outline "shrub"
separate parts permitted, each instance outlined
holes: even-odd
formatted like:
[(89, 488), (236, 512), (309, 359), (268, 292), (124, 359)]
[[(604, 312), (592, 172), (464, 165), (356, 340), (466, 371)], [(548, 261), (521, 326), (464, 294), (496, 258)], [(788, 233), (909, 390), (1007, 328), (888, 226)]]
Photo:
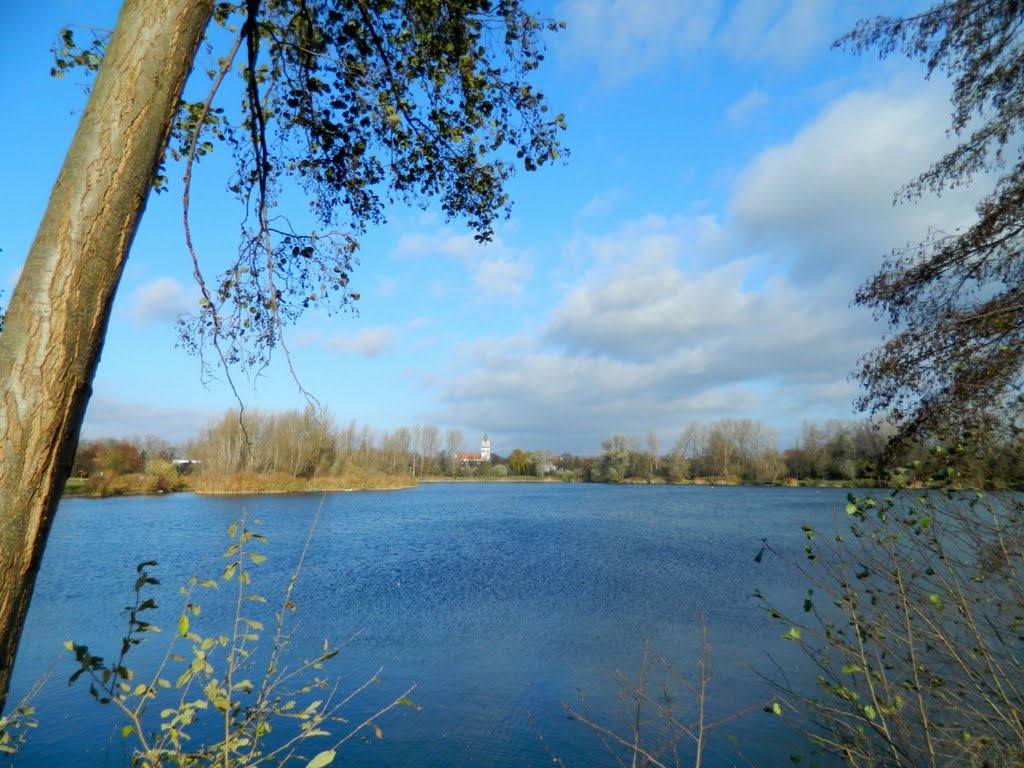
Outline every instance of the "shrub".
[(153, 490), (149, 492), (169, 492), (179, 490), (183, 487), (183, 481), (177, 469), (172, 462), (165, 459), (156, 458), (147, 460), (145, 467), (145, 474)]
[[(702, 768), (709, 745), (723, 727), (741, 717), (763, 707), (760, 703), (714, 718), (710, 715), (711, 680), (710, 647), (703, 613), (701, 619), (700, 653), (695, 674), (685, 674), (663, 657), (650, 655), (648, 645), (644, 643), (638, 675), (634, 678), (618, 670), (612, 675), (622, 709), (621, 724), (599, 722), (589, 709), (586, 694), (581, 690), (577, 704), (561, 703), (568, 717), (589, 729), (600, 741), (611, 759), (609, 765), (661, 768)], [(566, 768), (562, 759), (545, 745), (555, 765)], [(739, 758), (745, 761), (735, 741), (730, 738)]]
[(1011, 766), (1024, 762), (1024, 645), (1024, 503), (1017, 497), (994, 497), (968, 492), (903, 491), (882, 497), (851, 495), (845, 511), (848, 520), (828, 535), (806, 525), (805, 562), (794, 564), (809, 582), (802, 611), (785, 611), (765, 602), (770, 614), (786, 624), (785, 638), (797, 643), (820, 671), (817, 692), (794, 691), (781, 686), (795, 721), (825, 748), (860, 766)]
[[(254, 608), (267, 601), (250, 590), (252, 567), (267, 559), (256, 548), (267, 541), (240, 521), (228, 528), (232, 542), (224, 554), (228, 562), (218, 579), (191, 579), (183, 591), (185, 604), (176, 621), (176, 631), (157, 669), (144, 679), (128, 666), (129, 653), (157, 628), (146, 619), (158, 605), (143, 594), (148, 586), (158, 583), (151, 573), (156, 561), (139, 563), (127, 631), (115, 660), (110, 664), (84, 646), (69, 641), (65, 646), (74, 653), (78, 668), (68, 682), (86, 677), (91, 696), (101, 704), (117, 707), (126, 720), (121, 737), (134, 739), (133, 764), (150, 767), (216, 765), (225, 768), (284, 764), (299, 758), (307, 768), (321, 768), (333, 762), (338, 747), (355, 736), (370, 732), (378, 739), (384, 735), (376, 719), (397, 706), (417, 706), (407, 698), (412, 688), (363, 719), (350, 723), (339, 715), (343, 706), (372, 683), (379, 682), (376, 675), (346, 694), (320, 676), (325, 666), (340, 650), (326, 641), (317, 657), (290, 666), (284, 654), (290, 641), (287, 619), (295, 609), (293, 594), (305, 550), (289, 582), (280, 607), (275, 613), (269, 653), (256, 653), (264, 628)], [(197, 592), (231, 582), (237, 589), (233, 624), (224, 632), (204, 636), (196, 632), (192, 621), (200, 614)], [(300, 754), (313, 739), (322, 747), (311, 758)], [(158, 726), (152, 727), (152, 712), (159, 712)], [(208, 726), (199, 728), (201, 718)]]

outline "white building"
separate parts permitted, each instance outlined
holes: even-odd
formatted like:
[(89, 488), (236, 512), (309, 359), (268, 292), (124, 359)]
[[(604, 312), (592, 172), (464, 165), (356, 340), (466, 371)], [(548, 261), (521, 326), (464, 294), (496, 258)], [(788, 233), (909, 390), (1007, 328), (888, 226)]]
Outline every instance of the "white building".
[(489, 439), (486, 432), (481, 442), (481, 449), (479, 453), (460, 452), (456, 453), (456, 458), (464, 464), (477, 464), (491, 461), (491, 448)]

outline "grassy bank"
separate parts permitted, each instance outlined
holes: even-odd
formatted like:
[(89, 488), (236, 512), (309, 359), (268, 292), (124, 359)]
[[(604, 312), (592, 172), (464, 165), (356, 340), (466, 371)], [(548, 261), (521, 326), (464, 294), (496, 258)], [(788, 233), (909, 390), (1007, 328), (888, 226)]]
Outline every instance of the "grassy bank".
[(338, 491), (393, 490), (413, 487), (416, 482), (410, 478), (393, 476), (371, 472), (351, 472), (338, 477), (297, 478), (284, 473), (257, 474), (249, 473), (222, 475), (131, 474), (106, 477), (70, 478), (64, 489), (64, 496), (99, 498), (121, 496), (150, 495), (186, 491), (204, 494), (276, 494)]
[[(446, 483), (551, 483), (582, 482), (559, 477), (507, 476), (468, 477), (428, 476), (413, 478), (407, 475), (397, 476), (371, 471), (354, 471), (335, 477), (297, 478), (285, 473), (247, 473), (216, 475), (136, 474), (91, 478), (72, 478), (66, 483), (64, 495), (97, 498), (118, 496), (149, 495), (185, 491), (203, 494), (273, 494), (406, 489), (421, 484)], [(739, 486), (744, 484), (738, 476), (696, 477), (680, 483), (669, 483), (663, 478), (628, 478), (616, 484), (667, 485)], [(790, 487), (849, 488), (878, 488), (878, 484), (867, 480), (841, 481), (800, 481), (788, 478), (771, 485)], [(926, 487), (919, 484), (907, 487)]]
[(142, 473), (81, 478), (72, 478), (67, 481), (64, 491), (64, 496), (76, 496), (100, 498), (118, 496), (151, 495), (189, 490), (188, 479), (174, 472), (169, 473), (149, 474)]
[(415, 487), (415, 480), (405, 476), (395, 476), (372, 472), (351, 472), (338, 477), (297, 478), (284, 473), (215, 475), (198, 475), (191, 480), (191, 490), (204, 494), (248, 494), (293, 493), (336, 491), (393, 490)]
[(421, 484), (434, 483), (562, 483), (563, 479), (556, 477), (548, 477), (540, 478), (533, 476), (461, 476), (457, 477), (445, 476), (424, 476), (416, 478), (417, 482)]

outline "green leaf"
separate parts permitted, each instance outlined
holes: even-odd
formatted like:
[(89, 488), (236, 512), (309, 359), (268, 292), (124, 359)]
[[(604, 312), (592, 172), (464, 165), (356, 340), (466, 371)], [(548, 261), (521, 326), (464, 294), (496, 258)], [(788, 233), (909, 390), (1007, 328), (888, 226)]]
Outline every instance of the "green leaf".
[(181, 637), (185, 637), (188, 633), (189, 623), (188, 617), (184, 614), (182, 614), (179, 619), (178, 626), (178, 630)]
[(771, 706), (771, 712), (778, 716), (782, 716), (782, 708), (778, 702), (773, 702)]
[(334, 750), (327, 750), (321, 752), (312, 758), (307, 765), (306, 768), (322, 768), (330, 764), (334, 759), (336, 754)]
[(786, 634), (782, 635), (782, 639), (793, 640), (799, 640), (801, 636), (800, 630), (796, 627), (792, 627)]
[(125, 725), (121, 730), (121, 734), (122, 738), (126, 738), (134, 732), (134, 728), (130, 725)]

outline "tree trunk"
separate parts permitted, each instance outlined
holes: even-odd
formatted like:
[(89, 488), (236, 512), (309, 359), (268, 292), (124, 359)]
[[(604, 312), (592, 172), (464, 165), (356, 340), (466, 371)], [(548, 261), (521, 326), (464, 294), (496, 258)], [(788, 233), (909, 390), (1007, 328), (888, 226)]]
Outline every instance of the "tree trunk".
[(115, 292), (196, 51), (212, 11), (212, 0), (125, 0), (89, 100), (9, 305), (0, 345), (0, 584), (0, 712), (5, 700), (19, 640), (51, 522), (71, 467)]

